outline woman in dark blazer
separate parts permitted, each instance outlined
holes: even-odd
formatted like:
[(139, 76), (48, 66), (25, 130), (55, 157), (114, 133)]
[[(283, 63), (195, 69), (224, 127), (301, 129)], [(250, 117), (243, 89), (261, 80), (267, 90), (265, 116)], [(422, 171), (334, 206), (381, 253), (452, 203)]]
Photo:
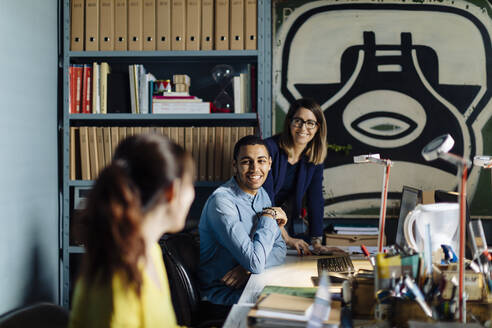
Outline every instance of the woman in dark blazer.
[[(272, 160), (272, 166), (266, 181), (263, 186), (268, 193), (274, 206), (282, 207), (287, 214), (289, 221), (287, 225), (288, 232), (282, 227), (282, 234), (288, 246), (297, 250), (298, 254), (310, 254), (309, 247), (305, 240), (311, 241), (315, 253), (335, 251), (339, 249), (322, 246), (324, 200), (322, 191), (324, 160), (326, 156), (327, 148), (326, 137), (327, 131), (326, 122), (321, 108), (314, 100), (305, 98), (296, 100), (291, 106), (287, 114), (282, 133), (266, 139)], [(301, 217), (302, 205), (304, 196), (307, 204), (307, 223)]]

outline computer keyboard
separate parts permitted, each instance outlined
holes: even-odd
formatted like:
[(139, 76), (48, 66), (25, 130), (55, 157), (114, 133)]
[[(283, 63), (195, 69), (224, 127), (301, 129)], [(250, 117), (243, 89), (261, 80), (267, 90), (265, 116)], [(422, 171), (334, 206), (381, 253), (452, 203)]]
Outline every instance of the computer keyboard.
[(348, 254), (342, 254), (340, 255), (333, 255), (324, 257), (317, 260), (318, 274), (319, 276), (323, 270), (329, 272), (354, 272), (354, 266), (350, 257)]

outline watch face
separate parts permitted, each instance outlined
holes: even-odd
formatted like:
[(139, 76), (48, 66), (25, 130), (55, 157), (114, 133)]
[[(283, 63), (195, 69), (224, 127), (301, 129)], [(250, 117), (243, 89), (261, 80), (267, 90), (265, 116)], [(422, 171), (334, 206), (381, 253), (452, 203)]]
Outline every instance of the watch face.
[[(313, 1), (287, 0), (274, 2), (273, 73), (273, 86), (276, 109), (276, 130), (281, 129), (288, 107), (296, 98), (311, 97), (320, 104), (327, 122), (328, 155), (324, 164), (324, 179), (325, 217), (367, 214), (377, 216), (379, 212), (382, 173), (379, 165), (360, 165), (353, 162), (355, 156), (362, 154), (378, 154), (393, 161), (389, 186), (389, 206), (398, 208), (403, 185), (412, 186), (426, 190), (436, 189), (453, 190), (457, 187), (456, 167), (444, 161), (427, 161), (421, 151), (432, 152), (442, 146), (443, 140), (433, 140), (438, 136), (450, 134), (455, 141), (452, 153), (464, 158), (470, 158), (492, 147), (492, 82), (492, 29), (489, 15), (469, 1), (457, 1), (413, 3), (403, 1), (366, 2), (347, 0), (327, 0)], [(468, 193), (472, 197), (478, 185), (478, 170), (471, 169), (468, 182)], [(492, 203), (479, 210), (486, 212)]]

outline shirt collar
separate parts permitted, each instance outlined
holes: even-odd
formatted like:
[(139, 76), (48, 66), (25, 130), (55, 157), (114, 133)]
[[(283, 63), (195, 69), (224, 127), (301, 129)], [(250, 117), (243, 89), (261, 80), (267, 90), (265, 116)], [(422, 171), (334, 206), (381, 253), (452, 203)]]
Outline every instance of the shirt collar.
[(242, 190), (237, 183), (237, 182), (234, 177), (231, 177), (226, 183), (226, 185), (230, 186), (234, 192), (236, 196), (242, 199), (246, 200), (252, 203), (258, 193), (256, 195), (252, 195)]

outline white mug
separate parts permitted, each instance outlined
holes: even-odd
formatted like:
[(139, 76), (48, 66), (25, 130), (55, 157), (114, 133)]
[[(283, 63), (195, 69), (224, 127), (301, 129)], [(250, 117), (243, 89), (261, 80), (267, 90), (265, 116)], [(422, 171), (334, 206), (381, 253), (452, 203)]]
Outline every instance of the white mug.
[(446, 244), (451, 246), (456, 254), (457, 253), (458, 243), (459, 211), (459, 203), (436, 203), (434, 204), (428, 204), (424, 205), (420, 204), (412, 211), (407, 216), (404, 223), (404, 232), (405, 238), (409, 246), (420, 253), (424, 250), (425, 233), (426, 225), (430, 224), (431, 245), (431, 249), (433, 253), (441, 249), (441, 244)]

